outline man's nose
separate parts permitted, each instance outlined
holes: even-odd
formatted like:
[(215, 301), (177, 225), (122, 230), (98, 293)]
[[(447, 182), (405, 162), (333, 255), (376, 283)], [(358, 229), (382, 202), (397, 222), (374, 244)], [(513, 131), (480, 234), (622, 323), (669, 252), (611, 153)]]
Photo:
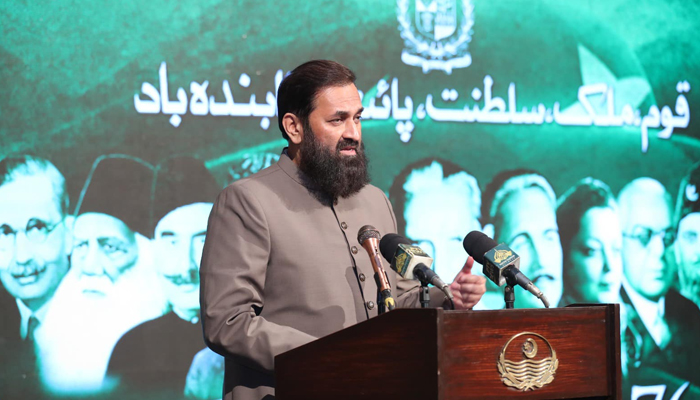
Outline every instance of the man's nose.
[(24, 232), (17, 232), (15, 238), (15, 263), (22, 265), (29, 263), (33, 258), (34, 251), (32, 243), (28, 239)]
[(192, 271), (198, 271), (198, 260), (194, 260), (196, 259), (194, 247), (190, 242), (190, 244), (180, 243), (174, 253), (175, 258), (174, 263), (176, 265), (177, 273), (183, 276), (187, 276), (191, 275)]
[(649, 255), (653, 257), (662, 257), (665, 251), (666, 247), (663, 240), (663, 235), (654, 235), (648, 245)]
[(349, 118), (345, 125), (345, 130), (343, 134), (343, 138), (352, 140), (358, 142), (361, 140), (361, 125), (360, 121)]
[(82, 261), (81, 272), (86, 275), (104, 275), (105, 271), (104, 267), (101, 262), (102, 262), (99, 251), (96, 245), (88, 245), (88, 250)]

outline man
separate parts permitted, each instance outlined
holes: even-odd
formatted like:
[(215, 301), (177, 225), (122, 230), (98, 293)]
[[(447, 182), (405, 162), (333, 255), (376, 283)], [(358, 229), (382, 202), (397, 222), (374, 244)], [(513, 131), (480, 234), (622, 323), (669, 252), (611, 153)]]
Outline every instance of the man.
[[(208, 216), (220, 187), (204, 165), (199, 161), (190, 157), (173, 157), (160, 164), (156, 171), (152, 209), (153, 219), (156, 223), (154, 233), (156, 267), (159, 273), (159, 283), (163, 287), (171, 312), (163, 316), (141, 324), (124, 335), (114, 349), (109, 365), (108, 375), (117, 381), (122, 394), (126, 396), (143, 393), (174, 398), (182, 397), (186, 393), (191, 397), (204, 399), (219, 398), (221, 394), (223, 358), (205, 347), (200, 323), (199, 288), (199, 268), (206, 232)], [(190, 370), (198, 371), (197, 378), (186, 378)], [(198, 353), (202, 353), (194, 364), (193, 360)]]
[(433, 257), (433, 268), (439, 276), (446, 280), (453, 279), (462, 268), (455, 269), (455, 261), (464, 258), (465, 251), (462, 242), (466, 234), (474, 230), (481, 230), (480, 222), (481, 192), (475, 178), (462, 168), (448, 161), (428, 158), (408, 165), (395, 179), (389, 193), (396, 214), (398, 232), (414, 242)]
[(673, 243), (675, 236), (671, 218), (671, 197), (659, 182), (650, 178), (638, 178), (626, 185), (620, 192), (618, 198), (623, 236), (623, 280), (621, 297), (626, 309), (628, 329), (623, 333), (629, 354), (631, 383), (635, 384), (635, 379), (644, 379), (645, 368), (662, 370), (697, 385), (700, 381), (697, 371), (700, 366), (700, 354), (696, 343), (700, 335), (700, 311), (696, 305), (671, 288), (675, 272), (672, 264), (666, 262), (666, 251)]
[[(0, 318), (0, 351), (3, 355), (0, 380), (5, 395), (12, 397), (12, 389), (26, 395), (21, 388), (35, 384), (34, 346), (45, 328), (44, 323), (57, 288), (69, 269), (69, 255), (71, 244), (71, 234), (66, 222), (69, 204), (64, 177), (52, 163), (42, 158), (26, 155), (8, 156), (0, 161), (0, 280), (4, 288), (0, 290), (1, 313)], [(33, 382), (25, 385), (27, 380)]]
[(674, 221), (678, 231), (678, 238), (675, 244), (674, 253), (678, 267), (678, 276), (680, 293), (700, 307), (700, 163), (696, 163), (689, 171), (682, 181), (678, 195)]
[(54, 393), (73, 394), (94, 394), (107, 389), (103, 381), (112, 349), (120, 337), (131, 328), (145, 321), (162, 315), (165, 308), (162, 293), (158, 288), (150, 252), (149, 213), (150, 196), (153, 177), (153, 167), (136, 158), (120, 155), (111, 155), (98, 158), (92, 168), (78, 202), (74, 227), (74, 245), (71, 258), (72, 269), (56, 295), (56, 306), (47, 318), (47, 337), (42, 346), (42, 379)]
[[(520, 256), (520, 270), (542, 291), (553, 306), (558, 304), (562, 295), (562, 252), (555, 213), (556, 197), (551, 186), (544, 177), (531, 170), (520, 169), (498, 173), (483, 193), (482, 214), (484, 221), (484, 232), (498, 243), (505, 243)], [(540, 300), (521, 288), (516, 288), (515, 293), (515, 308), (539, 308), (544, 307)]]
[[(289, 144), (276, 165), (228, 186), (217, 198), (210, 217), (200, 273), (202, 287), (201, 302), (205, 339), (210, 348), (226, 357), (225, 398), (238, 400), (270, 398), (274, 395), (273, 369), (276, 355), (377, 315), (376, 292), (372, 267), (357, 238), (358, 230), (369, 223), (384, 234), (396, 231), (396, 225), (390, 204), (381, 190), (368, 184), (367, 162), (362, 141), (360, 116), (363, 110), (353, 73), (342, 65), (329, 61), (312, 61), (297, 67), (281, 83), (278, 93), (279, 128)], [(472, 264), (468, 263), (451, 286), (459, 308), (472, 308), (484, 291), (484, 278), (469, 274)], [(418, 282), (401, 279), (389, 269), (388, 275), (398, 307), (418, 306)], [(430, 295), (434, 306), (442, 305), (444, 298), (437, 290)]]

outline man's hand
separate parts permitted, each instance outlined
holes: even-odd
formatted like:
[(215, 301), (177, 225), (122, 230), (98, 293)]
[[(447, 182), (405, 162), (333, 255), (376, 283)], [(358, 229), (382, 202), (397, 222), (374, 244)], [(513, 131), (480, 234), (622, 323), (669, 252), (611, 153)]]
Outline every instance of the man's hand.
[(482, 276), (472, 274), (471, 270), (475, 260), (469, 256), (462, 269), (455, 278), (453, 282), (449, 287), (454, 297), (454, 301), (455, 309), (472, 309), (478, 302), (486, 290), (486, 279)]

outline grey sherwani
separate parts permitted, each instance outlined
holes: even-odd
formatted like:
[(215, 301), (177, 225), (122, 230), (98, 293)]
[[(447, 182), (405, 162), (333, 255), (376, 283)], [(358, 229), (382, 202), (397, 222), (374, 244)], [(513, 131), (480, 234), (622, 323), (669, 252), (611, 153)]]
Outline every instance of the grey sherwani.
[[(331, 206), (318, 201), (308, 190), (296, 165), (284, 153), (278, 163), (254, 175), (231, 184), (218, 196), (210, 217), (201, 267), (201, 308), (205, 339), (212, 349), (227, 358), (223, 398), (241, 400), (271, 398), (274, 394), (274, 356), (377, 315), (376, 289), (369, 257), (357, 241), (358, 230), (364, 225), (373, 225), (383, 234), (396, 231), (396, 223), (389, 201), (381, 190), (369, 184), (356, 194)], [(402, 279), (388, 268), (389, 278), (398, 307), (415, 307), (418, 303), (418, 282)], [(434, 305), (442, 304), (444, 297), (437, 291), (430, 291)]]

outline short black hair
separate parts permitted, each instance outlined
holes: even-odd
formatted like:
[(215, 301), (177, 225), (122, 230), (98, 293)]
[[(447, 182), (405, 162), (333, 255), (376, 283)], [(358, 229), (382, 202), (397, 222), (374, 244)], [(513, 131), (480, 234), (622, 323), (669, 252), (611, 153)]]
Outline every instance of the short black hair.
[(327, 60), (313, 60), (300, 65), (288, 74), (280, 84), (277, 95), (278, 125), (284, 139), (290, 140), (283, 126), (283, 119), (285, 114), (290, 113), (296, 115), (303, 123), (307, 122), (309, 116), (316, 106), (315, 100), (319, 92), (328, 87), (344, 86), (355, 82), (356, 76), (350, 69), (339, 63)]

